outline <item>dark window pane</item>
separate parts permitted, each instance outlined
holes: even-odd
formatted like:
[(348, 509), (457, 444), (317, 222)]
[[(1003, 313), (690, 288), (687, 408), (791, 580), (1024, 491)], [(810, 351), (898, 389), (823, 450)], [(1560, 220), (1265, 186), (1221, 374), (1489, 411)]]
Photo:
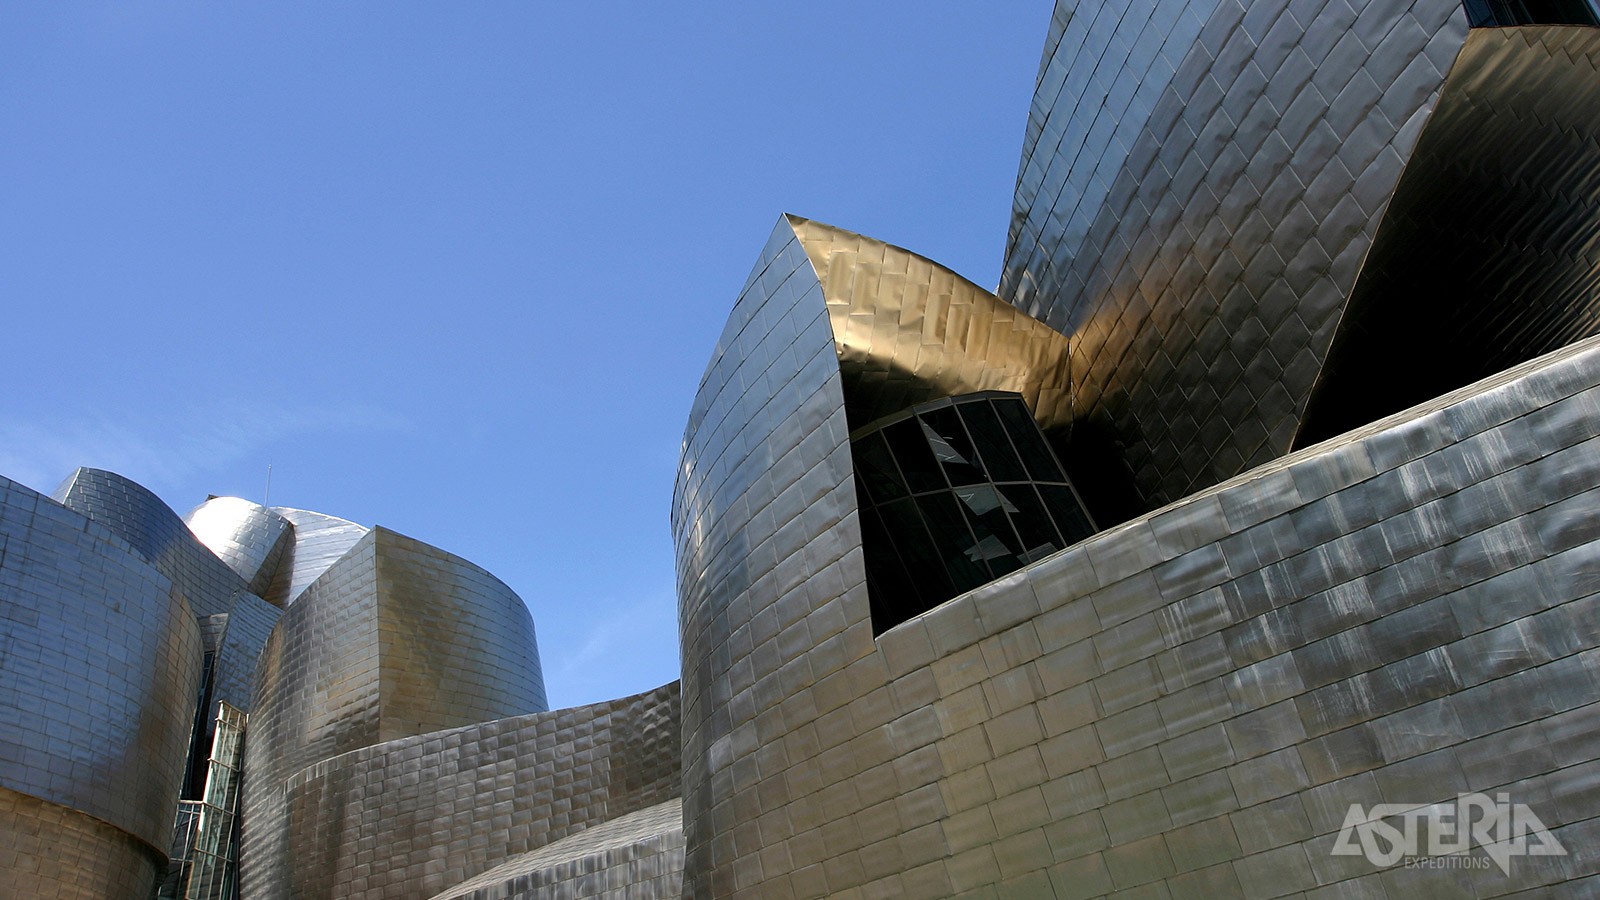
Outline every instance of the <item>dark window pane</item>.
[(954, 408), (947, 406), (919, 414), (927, 441), (952, 486), (974, 484), (988, 480), (983, 471), (974, 465), (975, 455), (971, 441)]
[(946, 572), (941, 556), (912, 500), (906, 499), (893, 502), (880, 508), (884, 529), (897, 549), (916, 590), (925, 605), (915, 611), (921, 611), (953, 596), (955, 592)]
[(1071, 489), (1064, 485), (1052, 485), (1042, 484), (1038, 487), (1047, 507), (1057, 523), (1064, 538), (1069, 545), (1078, 542), (1093, 533), (1093, 527)]
[(873, 504), (881, 504), (907, 495), (906, 487), (881, 433), (872, 433), (852, 443), (851, 450), (855, 465), (858, 482), (864, 489), (869, 501)]
[(1065, 481), (1064, 477), (1025, 404), (1020, 400), (994, 400), (995, 409), (1001, 418), (1031, 477), (1037, 481)]
[(882, 431), (893, 453), (908, 486), (913, 493), (945, 488), (946, 483), (940, 472), (938, 463), (929, 447), (920, 423), (914, 416), (886, 427)]
[(1018, 555), (1020, 544), (1006, 514), (1015, 508), (989, 484), (955, 488), (954, 494), (960, 500), (976, 540), (970, 555), (988, 565), (994, 578), (1018, 569), (1023, 564)]
[(921, 597), (916, 583), (902, 563), (894, 541), (876, 510), (862, 510), (861, 515), (863, 534), (863, 555), (868, 583), (869, 605), (876, 634), (923, 611), (931, 605)]
[(956, 500), (948, 491), (916, 497), (917, 506), (926, 521), (938, 553), (945, 565), (955, 589), (951, 596), (968, 591), (991, 580), (990, 572), (975, 552), (976, 543)]
[(1027, 474), (991, 404), (985, 401), (957, 405), (958, 409), (967, 426), (981, 460), (991, 479), (997, 482), (1027, 480)]
[(1020, 537), (1022, 550), (1020, 556), (1024, 562), (1034, 562), (1066, 546), (1032, 485), (1024, 484), (999, 486), (999, 491), (1011, 503), (1008, 511)]

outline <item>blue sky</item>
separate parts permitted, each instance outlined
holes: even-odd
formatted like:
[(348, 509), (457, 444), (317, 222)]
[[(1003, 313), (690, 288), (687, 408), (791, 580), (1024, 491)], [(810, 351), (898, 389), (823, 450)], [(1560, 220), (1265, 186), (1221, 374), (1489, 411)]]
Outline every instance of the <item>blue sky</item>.
[(471, 559), (510, 584), (534, 612), (551, 704), (565, 707), (644, 690), (677, 677), (674, 577), (667, 508), (688, 407), (725, 317), (780, 212), (794, 212), (911, 248), (991, 287), (997, 281), (1025, 120), (1052, 4), (1039, 0), (996, 8), (970, 3), (149, 3), (9, 4), (0, 15), (0, 291), (5, 309), (0, 402), (0, 474), (48, 492), (78, 464), (113, 469), (148, 486), (181, 513), (215, 492), (262, 501), (270, 462), (273, 502), (386, 526)]

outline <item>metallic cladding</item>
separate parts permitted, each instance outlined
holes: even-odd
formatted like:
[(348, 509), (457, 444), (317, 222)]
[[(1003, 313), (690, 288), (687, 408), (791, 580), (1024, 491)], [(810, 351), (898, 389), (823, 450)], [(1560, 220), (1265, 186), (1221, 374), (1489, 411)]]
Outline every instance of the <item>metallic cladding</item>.
[[(692, 407), (674, 494), (672, 521), (676, 550), (683, 672), (683, 799), (686, 846), (685, 896), (721, 897), (764, 880), (749, 841), (735, 843), (735, 825), (759, 828), (755, 808), (771, 808), (781, 817), (782, 795), (757, 803), (754, 773), (732, 766), (760, 746), (805, 727), (818, 711), (809, 701), (813, 683), (837, 683), (846, 661), (870, 654), (871, 637), (841, 376), (822, 285), (789, 219), (778, 222), (730, 316)], [(792, 655), (794, 636), (826, 644), (832, 654), (814, 666)]]
[(670, 684), (642, 694), (589, 706), (505, 719), (409, 737), (359, 749), (309, 765), (269, 790), (248, 786), (241, 863), (243, 895), (248, 898), (303, 897), (348, 900), (422, 900), (525, 854), (616, 818), (661, 804), (679, 795), (678, 685)]
[(677, 900), (681, 897), (684, 848), (681, 802), (675, 799), (595, 825), (512, 860), (436, 895), (432, 900), (656, 900)]
[(183, 520), (199, 541), (247, 582), (248, 591), (264, 597), (286, 547), (293, 539), (293, 528), (288, 519), (273, 510), (237, 497), (213, 497), (184, 515)]
[[(64, 890), (66, 896), (102, 896), (118, 882), (152, 888), (156, 869), (163, 865), (188, 744), (202, 657), (199, 629), (182, 594), (114, 532), (18, 484), (0, 478), (0, 647), (0, 781), (4, 828), (24, 844), (43, 839), (62, 844), (64, 861), (77, 852), (107, 854), (104, 871), (86, 870)], [(74, 880), (49, 863), (0, 876), (31, 879), (12, 886)]]
[(246, 767), (256, 787), (279, 784), (307, 765), (354, 749), (425, 732), (546, 709), (546, 703), (533, 624), (525, 605), (507, 586), (470, 562), (386, 529), (374, 528), (306, 590), (274, 629), (260, 658)]
[(63, 900), (141, 900), (150, 897), (158, 874), (166, 859), (141, 840), (88, 814), (0, 787), (0, 890), (6, 897)]
[(1600, 110), (1600, 27), (1531, 26), (1472, 30), (1383, 219), (1311, 399), (1297, 441), (1307, 445), (1595, 333), (1600, 324)]
[(1021, 393), (1046, 431), (1063, 430), (1069, 421), (1068, 340), (941, 265), (897, 246), (800, 217), (787, 216), (821, 286), (836, 349), (851, 430), (925, 401), (988, 390)]
[(1059, 6), (1030, 121), (1000, 296), (1072, 339), (1073, 455), (1127, 467), (1131, 500), (1091, 510), (1104, 522), (1160, 505), (1287, 452), (1377, 224), (1469, 29), (1457, 0), (1219, 0), (1196, 30), (1199, 9), (1178, 4)]
[(296, 601), (302, 593), (334, 563), (353, 547), (369, 529), (343, 519), (310, 511), (279, 507), (272, 510), (293, 524), (293, 542), (285, 547), (275, 573), (264, 597), (277, 605), (286, 607)]
[[(1600, 631), (1594, 629), (1600, 533), (1600, 338), (1572, 346), (1338, 439), (1291, 455), (1109, 531), (912, 619), (873, 642), (859, 616), (859, 580), (841, 592), (840, 565), (798, 579), (789, 594), (761, 594), (737, 567), (707, 591), (684, 566), (685, 669), (722, 675), (701, 689), (716, 708), (685, 719), (686, 765), (705, 765), (708, 785), (686, 794), (687, 896), (1097, 897), (1137, 889), (1153, 896), (1279, 897), (1317, 888), (1336, 896), (1503, 895), (1600, 874), (1590, 856), (1520, 858), (1512, 879), (1487, 871), (1376, 866), (1329, 852), (1351, 803), (1452, 801), (1458, 792), (1512, 790), (1532, 804), (1566, 847), (1592, 847), (1600, 828), (1588, 784), (1600, 759)], [(735, 496), (708, 505), (722, 520), (696, 534), (678, 520), (684, 561), (694, 562), (707, 534), (750, 559), (807, 569), (808, 550), (779, 554), (726, 523), (766, 514), (761, 505)], [(735, 332), (777, 318), (763, 306), (799, 266), (780, 232), (735, 311)], [(732, 371), (707, 383), (787, 385), (780, 372), (747, 378)], [(771, 421), (765, 415), (715, 426), (730, 436)], [(694, 472), (698, 432), (691, 426), (685, 472)]]
[[(113, 531), (173, 583), (198, 617), (207, 621), (205, 650), (215, 652), (212, 698), (246, 710), (250, 709), (251, 691), (257, 660), (267, 634), (280, 613), (272, 604), (249, 592), (246, 581), (201, 543), (180, 517), (153, 493), (125, 476), (98, 469), (80, 468), (56, 490), (56, 500)], [(213, 728), (208, 715), (207, 730)]]

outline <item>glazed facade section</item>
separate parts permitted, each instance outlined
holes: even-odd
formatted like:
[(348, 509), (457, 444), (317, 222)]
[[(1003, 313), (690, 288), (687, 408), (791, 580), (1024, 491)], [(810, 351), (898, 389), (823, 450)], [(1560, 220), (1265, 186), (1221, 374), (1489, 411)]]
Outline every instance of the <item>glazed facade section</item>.
[(1059, 3), (1029, 122), (1000, 296), (1070, 337), (1074, 451), (1067, 460), (1092, 459), (1105, 480), (1113, 462), (1131, 478), (1130, 489), (1087, 498), (1098, 519), (1117, 522), (1287, 453), (1378, 224), (1469, 29), (1457, 0), (1368, 0), (1132, 3), (1113, 0), (1102, 4)]
[[(467, 890), (450, 888), (499, 865), (517, 866), (524, 856), (566, 838), (583, 838), (587, 829), (678, 797), (679, 775), (678, 685), (670, 684), (647, 693), (599, 704), (500, 720), (386, 742), (326, 759), (297, 771), (281, 785), (249, 787), (241, 863), (244, 897), (325, 897), (346, 900), (415, 900)], [(258, 763), (247, 755), (247, 773)]]
[(203, 654), (199, 629), (182, 594), (126, 542), (106, 528), (18, 484), (0, 478), (0, 637), (6, 650), (0, 657), (0, 826), (9, 859), (2, 882), (18, 896), (103, 897), (148, 895), (164, 865), (189, 741)]
[(1095, 531), (1079, 499), (1020, 396), (1001, 392), (980, 392), (920, 405), (851, 433), (850, 449), (856, 466), (856, 484), (874, 629), (877, 634), (938, 604), (1078, 542)]

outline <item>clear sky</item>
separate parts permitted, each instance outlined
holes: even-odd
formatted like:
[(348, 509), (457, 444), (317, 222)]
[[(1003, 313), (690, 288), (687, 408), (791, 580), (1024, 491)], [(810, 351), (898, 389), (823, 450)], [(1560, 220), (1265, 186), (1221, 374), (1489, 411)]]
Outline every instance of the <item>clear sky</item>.
[(533, 609), (552, 707), (587, 703), (648, 689), (677, 677), (676, 609), (668, 508), (686, 414), (725, 317), (780, 213), (793, 212), (909, 247), (991, 288), (998, 279), (1023, 130), (1052, 3), (895, 2), (233, 3), (147, 1), (9, 4), (0, 13), (0, 385), (0, 473), (47, 493), (79, 464), (115, 470), (151, 488), (181, 514), (214, 492), (262, 501), (271, 464), (271, 501), (389, 527), (474, 561), (507, 582)]

